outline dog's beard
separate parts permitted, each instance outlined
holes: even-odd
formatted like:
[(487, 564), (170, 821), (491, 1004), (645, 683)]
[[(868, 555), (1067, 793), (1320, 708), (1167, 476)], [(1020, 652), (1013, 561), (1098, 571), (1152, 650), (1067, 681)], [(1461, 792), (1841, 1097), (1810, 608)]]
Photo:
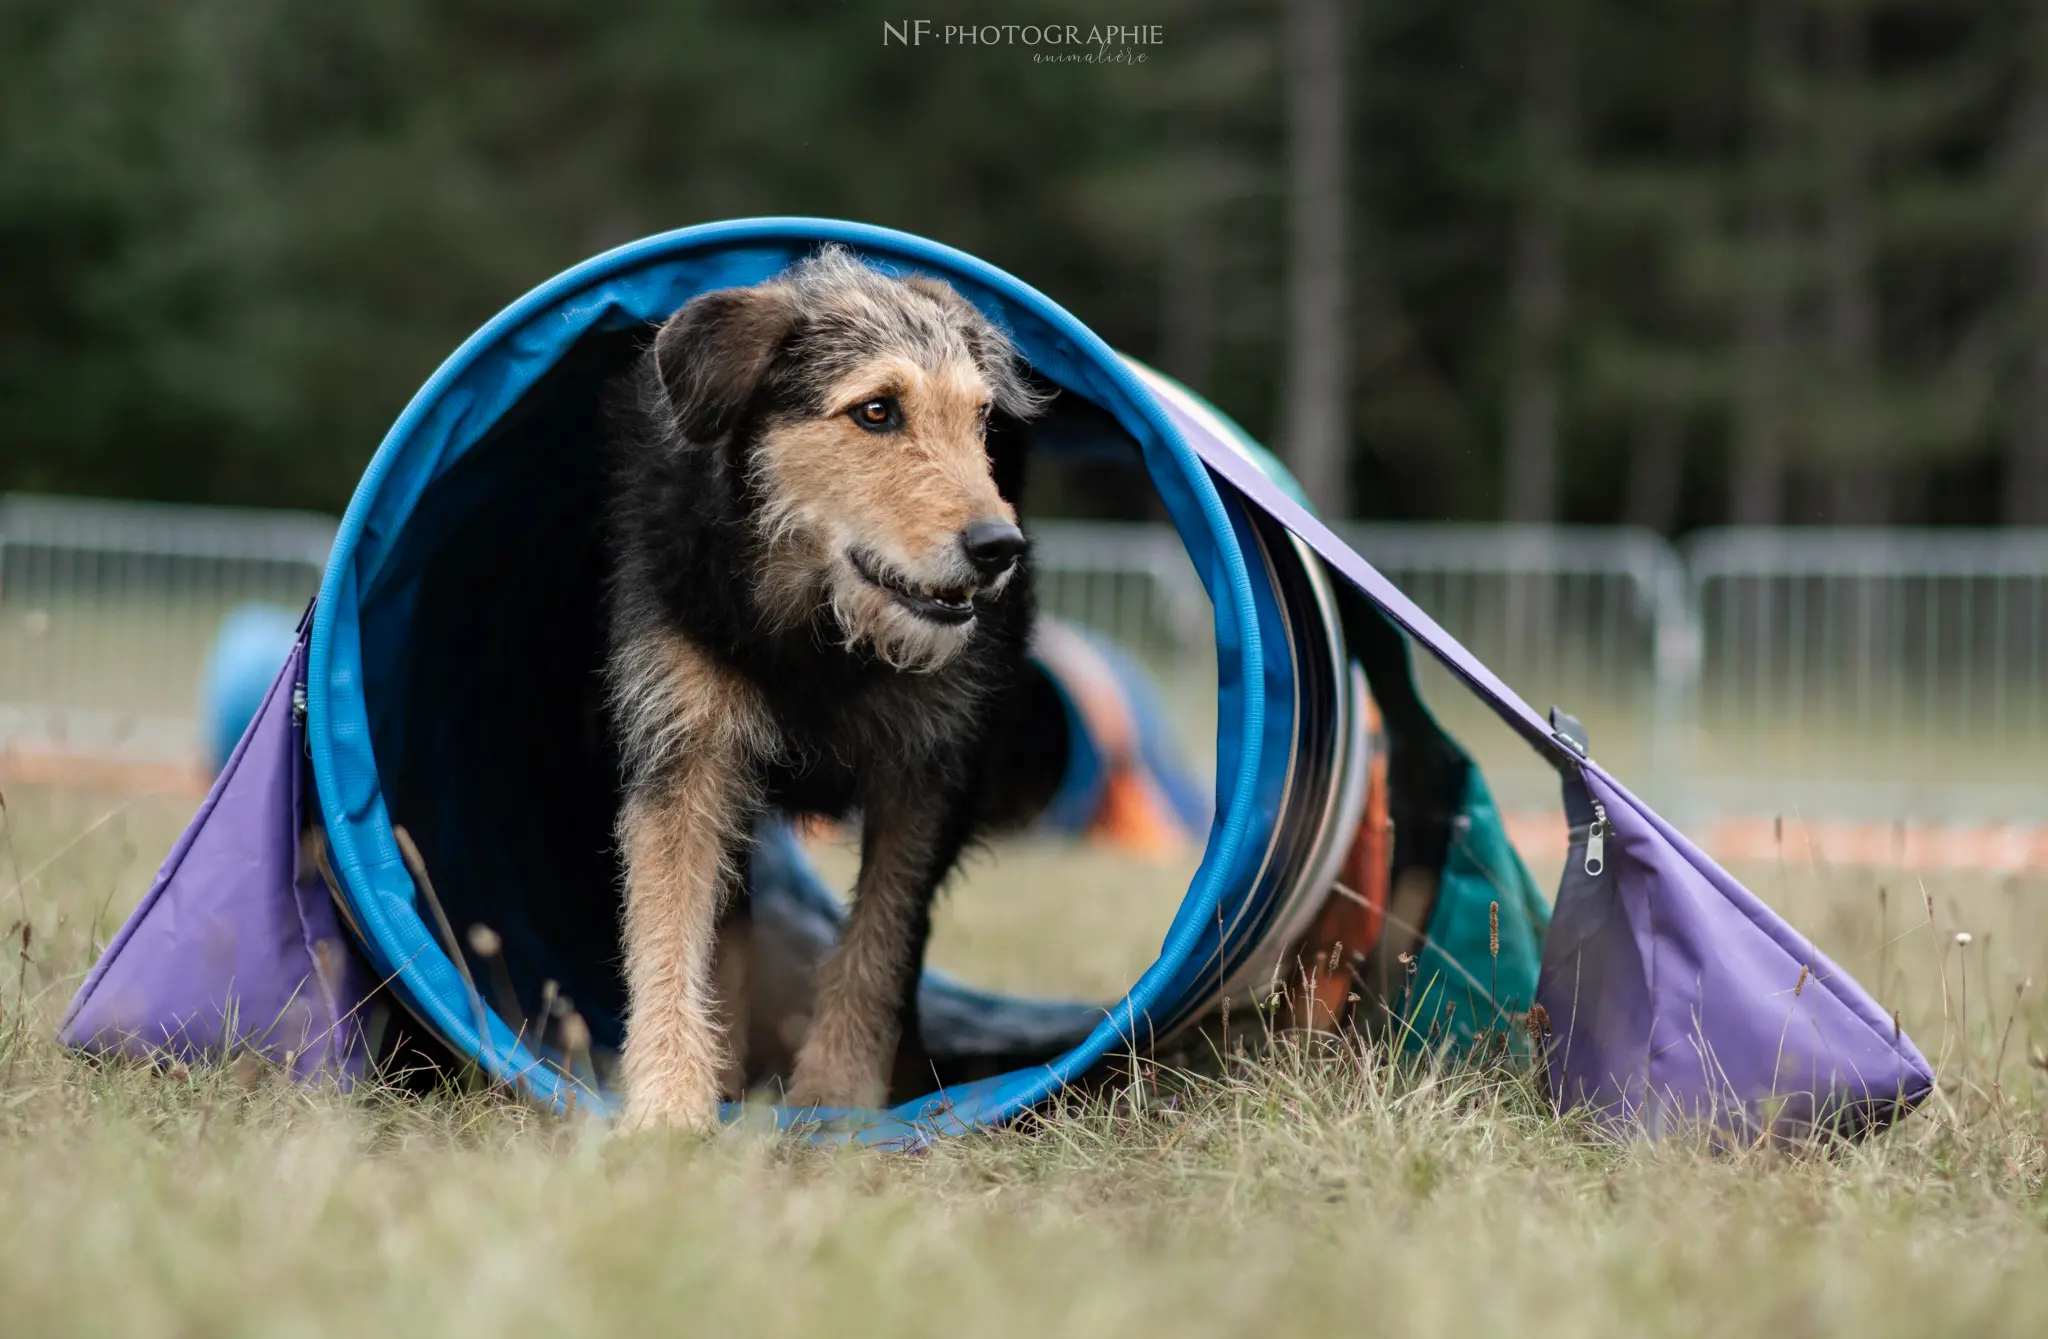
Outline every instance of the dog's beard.
[[(906, 609), (895, 597), (863, 576), (849, 556), (850, 544), (826, 538), (820, 531), (785, 513), (763, 529), (764, 554), (757, 574), (756, 597), (766, 619), (773, 627), (794, 628), (828, 615), (841, 645), (851, 653), (867, 652), (888, 665), (907, 672), (930, 673), (942, 669), (962, 652), (977, 630), (978, 618), (952, 624), (940, 623)], [(1009, 574), (984, 589), (982, 598), (990, 598), (1008, 584)]]
[(867, 650), (889, 666), (909, 672), (934, 673), (956, 658), (975, 634), (976, 619), (957, 624), (939, 624), (904, 609), (892, 596), (864, 580), (847, 565), (847, 572), (835, 572), (829, 586), (831, 611), (848, 650)]

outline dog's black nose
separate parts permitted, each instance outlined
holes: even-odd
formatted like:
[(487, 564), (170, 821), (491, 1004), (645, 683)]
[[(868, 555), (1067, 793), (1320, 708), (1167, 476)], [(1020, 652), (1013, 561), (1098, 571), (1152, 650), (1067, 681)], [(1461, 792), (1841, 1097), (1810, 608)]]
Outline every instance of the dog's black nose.
[(961, 544), (969, 560), (984, 578), (994, 578), (1007, 570), (1026, 548), (1026, 539), (1017, 526), (999, 518), (983, 518), (969, 523), (961, 533)]

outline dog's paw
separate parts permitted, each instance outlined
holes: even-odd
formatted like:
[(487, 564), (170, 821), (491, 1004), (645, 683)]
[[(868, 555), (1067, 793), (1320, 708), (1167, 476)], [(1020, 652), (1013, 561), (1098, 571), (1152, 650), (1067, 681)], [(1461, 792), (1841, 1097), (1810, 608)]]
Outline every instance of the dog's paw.
[(614, 1126), (616, 1133), (627, 1134), (658, 1130), (673, 1130), (707, 1134), (716, 1130), (719, 1124), (719, 1093), (715, 1082), (707, 1075), (664, 1081), (645, 1079), (635, 1083), (629, 1077), (623, 1109)]
[(708, 1135), (719, 1127), (718, 1105), (715, 1099), (708, 1104), (668, 1105), (638, 1100), (629, 1095), (623, 1111), (614, 1125), (614, 1132), (624, 1135), (666, 1130)]
[(816, 1055), (809, 1047), (799, 1053), (786, 1099), (788, 1105), (800, 1107), (849, 1108), (879, 1108), (887, 1099), (887, 1075), (877, 1066), (869, 1066), (847, 1056)]

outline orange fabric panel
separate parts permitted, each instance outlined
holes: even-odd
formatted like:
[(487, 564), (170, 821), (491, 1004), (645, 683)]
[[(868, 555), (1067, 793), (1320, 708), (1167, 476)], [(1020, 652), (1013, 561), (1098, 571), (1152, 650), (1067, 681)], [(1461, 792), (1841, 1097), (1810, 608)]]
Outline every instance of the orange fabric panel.
[(1296, 1010), (1297, 1025), (1312, 1029), (1329, 1030), (1348, 1016), (1356, 965), (1375, 945), (1383, 929), (1391, 874), (1392, 833), (1388, 815), (1386, 758), (1377, 708), (1368, 698), (1366, 727), (1374, 738), (1368, 760), (1368, 778), (1361, 817), (1353, 844), (1298, 956), (1299, 976), (1294, 986), (1306, 996)]
[(1141, 767), (1122, 761), (1107, 775), (1101, 802), (1088, 830), (1091, 838), (1120, 850), (1151, 859), (1169, 860), (1184, 850), (1190, 838), (1172, 814), (1164, 797), (1159, 794)]

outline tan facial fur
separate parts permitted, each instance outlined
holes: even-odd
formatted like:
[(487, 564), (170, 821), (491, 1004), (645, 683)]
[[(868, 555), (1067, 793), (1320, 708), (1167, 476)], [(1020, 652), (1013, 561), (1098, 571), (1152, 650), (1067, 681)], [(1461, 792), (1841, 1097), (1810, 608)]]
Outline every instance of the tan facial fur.
[[(960, 546), (960, 532), (972, 521), (993, 517), (1015, 524), (1017, 515), (996, 490), (982, 434), (992, 391), (964, 350), (959, 357), (928, 361), (899, 353), (871, 357), (827, 388), (819, 414), (770, 424), (760, 440), (753, 467), (765, 498), (761, 524), (770, 540), (769, 604), (794, 621), (822, 588), (848, 638), (898, 667), (933, 671), (948, 662), (974, 633), (974, 621), (945, 626), (916, 616), (860, 573), (856, 553), (918, 590), (999, 592), (1009, 575), (985, 583), (968, 562)], [(865, 402), (887, 398), (897, 404), (902, 425), (884, 433), (859, 427), (850, 414)]]

